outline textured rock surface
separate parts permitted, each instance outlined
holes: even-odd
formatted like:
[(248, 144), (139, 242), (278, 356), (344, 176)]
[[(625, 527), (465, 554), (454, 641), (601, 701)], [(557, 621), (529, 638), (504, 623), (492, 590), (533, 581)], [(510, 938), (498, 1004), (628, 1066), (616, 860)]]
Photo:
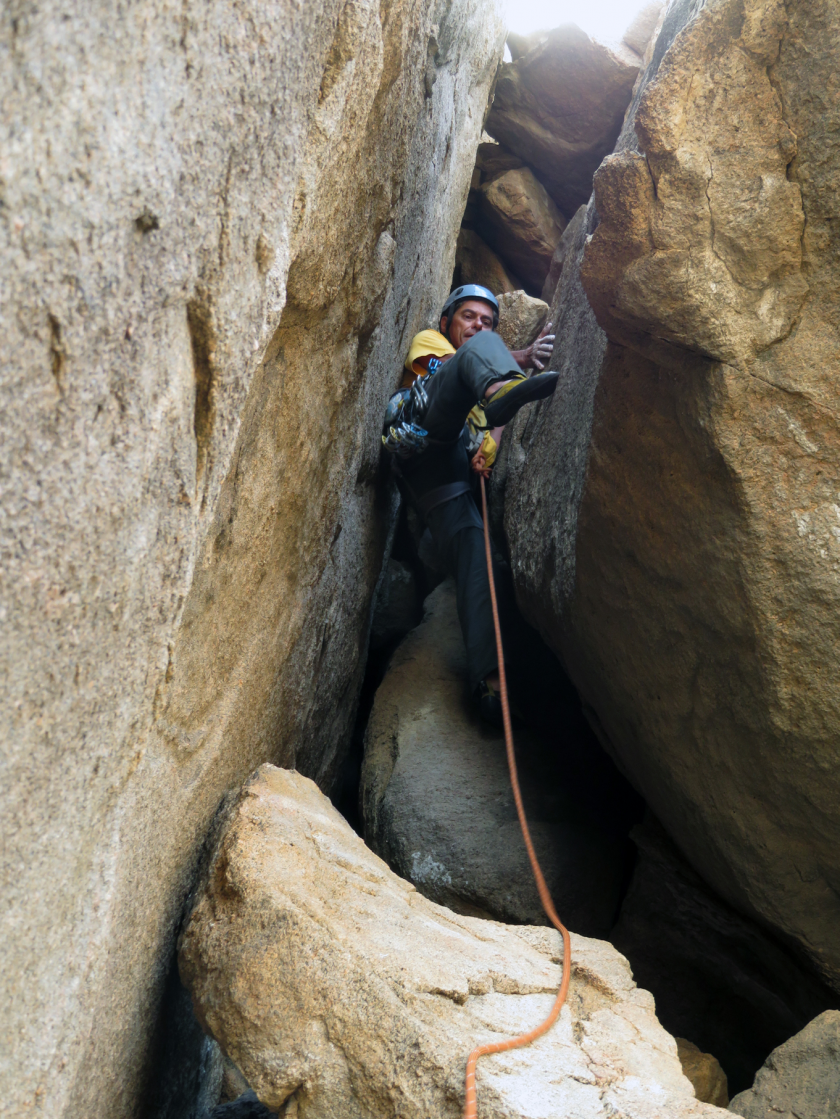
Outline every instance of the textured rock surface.
[(768, 1054), (824, 1010), (838, 1005), (838, 997), (815, 978), (760, 926), (740, 915), (718, 897), (695, 874), (656, 821), (650, 817), (630, 833), (637, 847), (636, 864), (617, 924), (610, 934), (610, 941), (631, 960), (635, 976), (655, 997), (659, 1019), (674, 1036), (685, 1036), (705, 1050), (713, 1052), (726, 1070), (732, 1094), (748, 1087)]
[[(522, 434), (505, 516), (519, 600), (569, 669), (619, 760), (701, 877), (737, 909), (778, 930), (840, 991), (840, 771), (836, 763), (840, 716), (839, 451), (835, 383), (840, 362), (837, 175), (840, 170), (840, 102), (836, 58), (840, 40), (840, 10), (827, 0), (808, 0), (786, 9), (774, 0), (694, 2), (677, 0), (666, 16), (637, 105), (638, 139), (629, 120), (620, 155), (604, 167), (602, 220), (587, 251), (586, 282), (613, 343), (580, 316), (556, 350), (561, 369), (576, 352), (577, 390), (564, 388), (531, 415)], [(578, 414), (561, 410), (568, 390), (582, 403)], [(558, 291), (573, 281), (567, 257)], [(685, 271), (671, 270), (676, 255)]]
[[(366, 733), (361, 798), (365, 838), (396, 872), (415, 884), (426, 896), (461, 912), (488, 915), (501, 920), (543, 924), (546, 920), (534, 885), (510, 789), (503, 734), (482, 725), (468, 693), (463, 641), (458, 621), (453, 583), (446, 581), (427, 598), (423, 623), (401, 644), (378, 691)], [(582, 798), (570, 792), (555, 748), (519, 726), (516, 732), (523, 796), (537, 853), (558, 910), (569, 925), (590, 935), (605, 935), (612, 923), (622, 889), (627, 855), (623, 837), (600, 827)]]
[(420, 610), (417, 585), (413, 572), (404, 564), (392, 558), (388, 563), (382, 578), (374, 606), (371, 629), (370, 650), (375, 651), (409, 632), (419, 622)]
[(499, 300), (499, 321), (498, 332), (508, 349), (517, 350), (527, 347), (536, 339), (546, 322), (549, 308), (542, 300), (529, 296), (522, 290), (503, 294)]
[[(265, 765), (249, 781), (229, 817), (180, 945), (181, 968), (203, 1022), (240, 1067), (264, 1104), (300, 1119), (373, 1119), (398, 1114), (408, 1119), (454, 1119), (462, 1113), (465, 1056), (473, 1044), (519, 1033), (549, 1011), (559, 978), (559, 936), (552, 930), (529, 927), (518, 929), (455, 914), (420, 896), (410, 884), (396, 877), (364, 844), (307, 778)], [(698, 1119), (723, 1113), (697, 1101), (679, 1066), (675, 1041), (656, 1023), (651, 996), (635, 987), (626, 962), (610, 946), (573, 935), (572, 982), (568, 1006), (553, 1029), (531, 1047), (483, 1060), (477, 1074), (481, 1114), (494, 1119), (536, 1119), (571, 1114), (598, 1119), (619, 1113), (629, 1119)]]
[(840, 1011), (828, 1011), (818, 1017), (799, 1033), (774, 1051), (756, 1077), (754, 1086), (733, 1099), (728, 1110), (749, 1119), (830, 1119), (840, 1113)]
[(565, 226), (565, 221), (540, 182), (536, 179), (530, 169), (524, 167), (507, 171), (481, 187), (479, 205), (481, 225), (494, 249), (511, 269), (537, 291), (541, 290), (555, 249)]
[(676, 1041), (682, 1070), (693, 1086), (697, 1099), (725, 1109), (729, 1102), (727, 1078), (716, 1057), (709, 1053), (704, 1053), (693, 1043), (677, 1036)]
[(455, 261), (455, 269), (453, 283), (478, 283), (487, 287), (495, 294), (511, 291), (517, 289), (517, 281), (510, 274), (492, 248), (472, 229), (462, 228), (458, 234)]
[(494, 7), (469, 0), (215, 2), (201, 7), (161, 0), (115, 12), (99, 0), (73, 8), (49, 0), (2, 14), (0, 280), (4, 319), (0, 397), (2, 520), (3, 834), (3, 1104), (7, 1114), (123, 1116), (133, 1114), (178, 915), (202, 836), (223, 792), (268, 756), (328, 781), (349, 733), (382, 543), (385, 502), (377, 487), (377, 428), (409, 337), (445, 297), (483, 114), (504, 35)]
[(516, 61), (502, 67), (486, 127), (489, 133), (532, 167), (564, 214), (569, 215), (590, 197), (593, 173), (605, 155), (613, 150), (638, 72), (638, 64), (622, 60), (571, 24), (552, 30), (538, 46)]
[(802, 270), (803, 209), (799, 183), (786, 172), (798, 149), (769, 67), (775, 62), (787, 18), (784, 0), (753, 0), (741, 20), (731, 2), (711, 4), (692, 30), (674, 43), (636, 110), (635, 128), (643, 154), (627, 149), (608, 158), (595, 175), (595, 197), (600, 223), (584, 258), (584, 285), (600, 322), (613, 340), (635, 342), (641, 351), (661, 352), (664, 340), (730, 363), (743, 363), (788, 334), (809, 288)]

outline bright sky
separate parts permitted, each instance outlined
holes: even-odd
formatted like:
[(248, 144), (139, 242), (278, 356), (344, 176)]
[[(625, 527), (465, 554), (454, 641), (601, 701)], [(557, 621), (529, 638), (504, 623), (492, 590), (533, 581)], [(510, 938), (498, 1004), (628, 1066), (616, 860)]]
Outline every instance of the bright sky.
[(509, 29), (520, 34), (527, 34), (536, 30), (553, 28), (565, 23), (574, 23), (591, 36), (606, 43), (620, 39), (624, 31), (638, 11), (645, 6), (645, 0), (503, 0)]

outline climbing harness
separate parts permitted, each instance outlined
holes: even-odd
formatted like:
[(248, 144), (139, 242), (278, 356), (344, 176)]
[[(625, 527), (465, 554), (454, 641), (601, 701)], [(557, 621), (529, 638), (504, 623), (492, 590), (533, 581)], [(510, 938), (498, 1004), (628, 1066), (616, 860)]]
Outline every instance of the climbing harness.
[(384, 422), (385, 433), (382, 437), (382, 444), (388, 452), (403, 458), (412, 457), (438, 441), (429, 438), (429, 433), (420, 425), (429, 407), (426, 386), (442, 364), (439, 358), (430, 358), (427, 373), (416, 378), (410, 389), (403, 389), (392, 395), (387, 405)]
[(514, 750), (498, 609), (492, 563), (485, 482), (482, 475), (480, 479), (486, 556), (499, 667), (501, 698), (506, 748), (511, 784), (519, 820), (530, 863), (544, 911), (563, 939), (563, 957), (562, 976), (558, 994), (548, 1017), (530, 1032), (502, 1042), (479, 1046), (470, 1053), (466, 1068), (466, 1100), (463, 1115), (464, 1119), (477, 1119), (476, 1064), (480, 1057), (522, 1047), (529, 1044), (547, 1032), (557, 1019), (567, 996), (571, 970), (571, 947), (569, 934), (556, 912), (536, 855), (526, 818), (520, 790)]

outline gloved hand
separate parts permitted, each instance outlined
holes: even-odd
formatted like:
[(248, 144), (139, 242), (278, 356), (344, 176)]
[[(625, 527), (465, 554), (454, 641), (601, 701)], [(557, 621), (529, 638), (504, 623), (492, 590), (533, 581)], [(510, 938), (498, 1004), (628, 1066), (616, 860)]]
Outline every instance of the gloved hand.
[(382, 444), (388, 452), (406, 458), (418, 453), (425, 449), (429, 433), (414, 423), (402, 423), (398, 425), (390, 427), (387, 435), (382, 435)]

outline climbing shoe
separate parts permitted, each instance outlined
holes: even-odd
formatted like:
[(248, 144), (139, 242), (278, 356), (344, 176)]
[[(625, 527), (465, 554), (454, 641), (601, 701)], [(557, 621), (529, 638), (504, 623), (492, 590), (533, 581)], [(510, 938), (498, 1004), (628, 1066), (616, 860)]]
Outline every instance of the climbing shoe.
[(479, 711), (482, 720), (498, 729), (503, 729), (503, 719), (502, 706), (500, 694), (485, 679), (480, 682), (476, 689)]
[(554, 392), (560, 374), (554, 371), (535, 374), (527, 379), (523, 373), (504, 383), (483, 405), (487, 428), (491, 429), (508, 423), (522, 406), (533, 401), (547, 397)]

